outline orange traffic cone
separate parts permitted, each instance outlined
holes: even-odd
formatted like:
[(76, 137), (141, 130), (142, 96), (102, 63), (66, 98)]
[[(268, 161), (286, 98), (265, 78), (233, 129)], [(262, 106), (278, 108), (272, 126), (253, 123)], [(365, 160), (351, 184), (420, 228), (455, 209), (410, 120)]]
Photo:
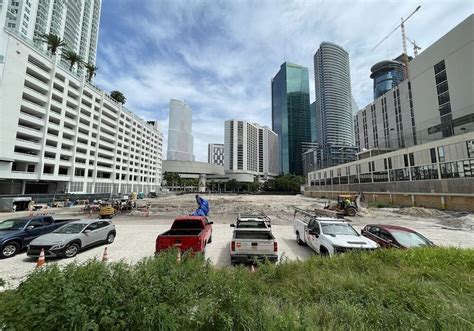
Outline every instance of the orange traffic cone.
[(39, 268), (43, 266), (44, 264), (45, 266), (45, 257), (44, 248), (42, 248), (40, 254), (40, 255), (37, 261), (36, 268)]
[(102, 258), (102, 262), (106, 262), (108, 261), (107, 246), (106, 248), (105, 246), (104, 251)]

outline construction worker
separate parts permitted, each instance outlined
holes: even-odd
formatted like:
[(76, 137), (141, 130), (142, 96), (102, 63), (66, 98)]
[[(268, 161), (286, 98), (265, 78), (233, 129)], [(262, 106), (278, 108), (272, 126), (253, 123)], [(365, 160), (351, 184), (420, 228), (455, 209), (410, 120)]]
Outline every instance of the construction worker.
[(351, 200), (350, 202), (349, 198), (345, 198), (344, 201), (344, 208), (346, 208), (350, 206), (351, 204)]

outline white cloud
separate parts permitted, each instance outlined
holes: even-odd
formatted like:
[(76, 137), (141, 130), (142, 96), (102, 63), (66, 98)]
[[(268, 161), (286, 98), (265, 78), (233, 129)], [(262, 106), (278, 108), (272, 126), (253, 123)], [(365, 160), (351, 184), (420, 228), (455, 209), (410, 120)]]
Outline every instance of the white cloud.
[[(340, 44), (349, 52), (350, 57), (353, 95), (358, 105), (362, 107), (372, 100), (372, 82), (369, 77), (371, 65), (381, 60), (398, 56), (401, 52), (401, 38), (399, 30), (374, 51), (370, 51), (399, 21), (417, 6), (411, 1), (299, 1), (291, 2), (283, 0), (261, 1), (204, 2), (179, 0), (175, 1), (143, 1), (138, 7), (135, 1), (108, 4), (104, 1), (102, 15), (118, 15), (102, 21), (98, 63), (100, 71), (96, 82), (107, 90), (120, 89), (128, 98), (127, 107), (148, 119), (159, 119), (166, 136), (169, 98), (185, 100), (193, 110), (193, 121), (194, 148), (197, 160), (207, 161), (207, 143), (223, 142), (224, 120), (232, 118), (243, 119), (271, 126), (271, 102), (270, 81), (285, 60), (309, 67), (311, 100), (314, 100), (313, 55), (322, 41), (328, 40)], [(406, 25), (408, 34), (424, 49), (472, 13), (473, 6), (471, 1), (421, 1), (422, 8)]]

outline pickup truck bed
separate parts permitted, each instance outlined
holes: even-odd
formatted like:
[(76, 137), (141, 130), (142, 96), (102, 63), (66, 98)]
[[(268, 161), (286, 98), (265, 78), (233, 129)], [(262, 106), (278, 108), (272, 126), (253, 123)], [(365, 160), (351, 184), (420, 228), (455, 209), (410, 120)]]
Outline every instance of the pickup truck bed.
[(176, 247), (183, 251), (191, 250), (194, 252), (204, 252), (206, 245), (212, 241), (212, 222), (209, 222), (205, 216), (179, 216), (173, 223), (171, 229), (159, 235), (156, 240), (155, 254), (157, 254), (161, 251), (171, 248)]
[(234, 265), (240, 263), (255, 263), (255, 261), (263, 261), (268, 260), (272, 262), (277, 262), (278, 258), (278, 248), (277, 243), (271, 231), (265, 231), (241, 229), (237, 229), (234, 231), (231, 243), (231, 252), (230, 250), (231, 264)]

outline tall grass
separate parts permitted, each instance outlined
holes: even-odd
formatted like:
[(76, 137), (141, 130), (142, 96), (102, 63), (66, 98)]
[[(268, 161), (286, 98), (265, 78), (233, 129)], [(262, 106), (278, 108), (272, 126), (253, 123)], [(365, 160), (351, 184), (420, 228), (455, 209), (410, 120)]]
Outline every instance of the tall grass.
[(72, 264), (61, 270), (55, 264), (35, 272), (17, 288), (0, 294), (0, 327), (6, 330), (89, 329), (94, 330), (207, 329), (278, 330), (305, 329), (470, 330), (474, 329), (474, 250), (428, 248), (413, 250), (381, 250), (367, 254), (347, 254), (328, 259), (316, 257), (304, 262), (285, 262), (278, 265), (261, 265), (254, 274), (243, 268), (215, 268), (200, 256), (184, 258), (182, 264), (177, 264), (174, 252), (166, 253), (157, 258), (149, 258), (133, 266), (122, 263), (103, 264), (97, 261), (91, 261), (82, 266)]

